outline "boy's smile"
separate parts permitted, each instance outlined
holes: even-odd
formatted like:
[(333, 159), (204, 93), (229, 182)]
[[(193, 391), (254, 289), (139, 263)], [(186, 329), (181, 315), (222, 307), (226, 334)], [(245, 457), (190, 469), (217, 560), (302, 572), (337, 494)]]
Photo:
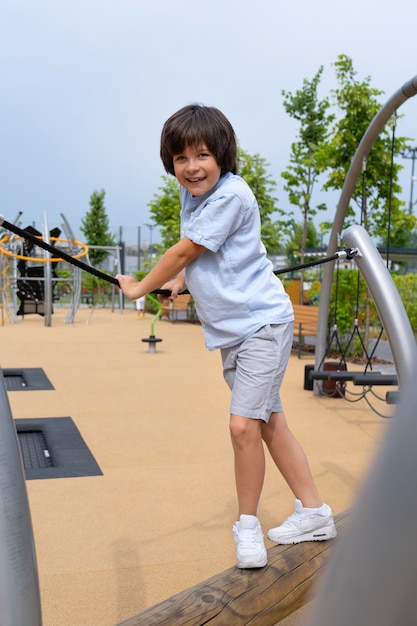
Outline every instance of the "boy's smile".
[(181, 185), (186, 189), (194, 196), (199, 196), (204, 194), (214, 187), (220, 178), (221, 170), (214, 156), (207, 148), (204, 143), (198, 146), (187, 146), (179, 155), (174, 155), (173, 160), (175, 175)]

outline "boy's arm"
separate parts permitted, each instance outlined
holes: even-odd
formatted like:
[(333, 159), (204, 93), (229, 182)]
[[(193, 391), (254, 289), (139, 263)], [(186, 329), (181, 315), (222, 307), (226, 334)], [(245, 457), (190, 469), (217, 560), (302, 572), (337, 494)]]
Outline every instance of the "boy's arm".
[(134, 300), (164, 285), (174, 277), (180, 274), (179, 278), (183, 284), (185, 282), (181, 273), (184, 268), (194, 259), (207, 249), (199, 244), (196, 244), (186, 237), (185, 237), (176, 244), (167, 250), (147, 276), (143, 280), (139, 282), (130, 276), (117, 274), (116, 277), (125, 296), (132, 300)]

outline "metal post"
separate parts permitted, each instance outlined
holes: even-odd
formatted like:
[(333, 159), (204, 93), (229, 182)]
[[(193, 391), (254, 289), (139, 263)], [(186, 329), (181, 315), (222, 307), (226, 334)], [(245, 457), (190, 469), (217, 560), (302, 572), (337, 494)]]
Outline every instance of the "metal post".
[(149, 242), (148, 257), (149, 263), (151, 266), (152, 262), (152, 250), (153, 240), (152, 236), (154, 225), (152, 224), (146, 224), (149, 230)]
[[(122, 268), (124, 269), (124, 261), (122, 265), (122, 258), (124, 260), (124, 246), (123, 242), (118, 246), (116, 246), (116, 263), (118, 272), (123, 273)], [(124, 295), (121, 289), (118, 290), (119, 302), (119, 308), (120, 314), (123, 314), (124, 306)], [(120, 255), (122, 251), (123, 256)]]
[[(52, 286), (51, 255), (46, 249), (44, 252), (45, 263), (44, 274), (44, 307), (45, 327), (51, 327), (52, 302)], [(43, 219), (43, 238), (46, 243), (50, 245), (49, 229), (47, 221), (46, 212), (44, 212)]]
[[(71, 301), (65, 321), (66, 325), (74, 322), (76, 312), (79, 306), (81, 294), (82, 282), (81, 268), (71, 265), (73, 282), (73, 292)], [(74, 244), (76, 240), (75, 236), (68, 221), (63, 213), (60, 213), (63, 223), (63, 227), (67, 238), (70, 243), (70, 253), (72, 252)]]
[(18, 442), (2, 373), (0, 369), (0, 536), (0, 626), (41, 626), (42, 622), (39, 586), (36, 560), (30, 514), (24, 474)]
[(412, 146), (414, 147), (409, 146), (406, 151), (402, 153), (402, 158), (412, 159), (411, 183), (410, 189), (409, 212), (410, 216), (413, 213), (414, 199), (413, 200), (414, 194), (414, 185), (415, 179), (414, 175), (415, 169), (415, 162), (417, 158), (417, 146)]

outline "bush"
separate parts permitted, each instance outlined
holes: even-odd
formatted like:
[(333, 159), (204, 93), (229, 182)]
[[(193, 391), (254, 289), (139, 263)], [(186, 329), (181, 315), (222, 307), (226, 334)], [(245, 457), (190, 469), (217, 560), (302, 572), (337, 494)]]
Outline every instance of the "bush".
[(406, 275), (393, 275), (393, 279), (402, 301), (410, 322), (414, 334), (417, 333), (417, 274), (408, 274)]

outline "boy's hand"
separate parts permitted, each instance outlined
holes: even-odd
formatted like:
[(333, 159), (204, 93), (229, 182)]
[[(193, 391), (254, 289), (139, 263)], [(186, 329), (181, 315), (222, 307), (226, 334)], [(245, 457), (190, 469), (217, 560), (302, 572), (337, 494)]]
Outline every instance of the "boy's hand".
[(131, 276), (127, 275), (116, 274), (116, 278), (119, 282), (120, 288), (125, 296), (132, 300), (134, 300), (146, 294), (140, 289), (140, 283), (135, 279)]
[(177, 278), (167, 282), (162, 287), (162, 289), (166, 289), (172, 292), (170, 296), (164, 296), (163, 299), (175, 300), (180, 293), (186, 289), (185, 282), (181, 274)]

